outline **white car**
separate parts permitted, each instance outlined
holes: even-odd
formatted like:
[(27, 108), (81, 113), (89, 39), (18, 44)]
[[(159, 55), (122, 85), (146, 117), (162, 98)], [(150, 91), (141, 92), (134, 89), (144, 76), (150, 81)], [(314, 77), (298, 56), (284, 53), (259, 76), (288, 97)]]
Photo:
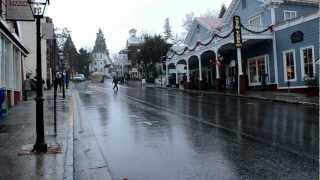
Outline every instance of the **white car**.
[(85, 78), (84, 74), (76, 74), (73, 78), (74, 81), (84, 81), (85, 79)]

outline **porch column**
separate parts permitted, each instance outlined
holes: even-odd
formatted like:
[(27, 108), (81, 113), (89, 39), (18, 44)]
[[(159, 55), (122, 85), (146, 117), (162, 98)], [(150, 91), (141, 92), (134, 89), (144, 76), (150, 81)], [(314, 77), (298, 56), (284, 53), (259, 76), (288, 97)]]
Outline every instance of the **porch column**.
[(219, 54), (217, 54), (217, 51), (214, 51), (217, 57), (216, 58), (216, 62), (215, 66), (216, 70), (216, 79), (220, 79), (220, 75), (219, 66), (217, 62), (218, 62)]
[(197, 55), (199, 64), (199, 81), (202, 81), (202, 69), (201, 60), (201, 56), (199, 55)]
[(241, 49), (242, 48), (237, 48), (237, 52), (238, 66), (238, 74), (239, 76), (243, 75), (242, 64)]
[(177, 64), (175, 64), (176, 74), (176, 84), (178, 85), (179, 84), (178, 79), (178, 73)]
[(166, 62), (166, 86), (170, 85), (169, 84), (168, 73), (169, 69), (168, 68), (168, 64)]
[(189, 59), (186, 60), (187, 72), (187, 82), (190, 82), (190, 77), (189, 64)]
[(243, 75), (242, 64), (241, 49), (242, 48), (237, 48), (237, 52), (238, 66), (238, 94), (243, 94), (245, 91), (245, 79)]
[[(275, 84), (276, 82), (277, 86), (279, 86), (278, 73), (278, 68), (277, 61), (278, 63), (277, 56), (277, 45), (276, 41), (275, 32), (273, 32), (273, 36), (272, 40), (273, 46), (273, 59), (274, 63), (275, 77)], [(278, 6), (272, 6), (271, 9), (271, 15), (272, 25), (275, 25), (276, 23), (275, 8)]]

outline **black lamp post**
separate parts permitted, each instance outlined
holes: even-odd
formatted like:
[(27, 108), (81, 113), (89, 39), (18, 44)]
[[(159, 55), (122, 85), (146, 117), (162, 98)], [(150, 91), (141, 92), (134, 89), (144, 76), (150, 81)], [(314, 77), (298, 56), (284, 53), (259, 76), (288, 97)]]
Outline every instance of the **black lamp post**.
[(35, 97), (36, 105), (36, 141), (33, 147), (33, 152), (43, 153), (47, 152), (47, 144), (45, 143), (44, 130), (44, 125), (43, 98), (43, 85), (41, 63), (41, 20), (43, 17), (47, 4), (49, 4), (49, 0), (28, 0), (28, 2), (32, 11), (33, 15), (36, 20), (36, 43), (37, 51), (36, 49), (37, 57), (37, 64), (36, 71), (37, 77), (37, 82), (36, 99)]
[(162, 77), (163, 73), (163, 64), (166, 60), (167, 57), (165, 56), (161, 56), (160, 61), (161, 67), (160, 71), (161, 70), (160, 74), (161, 72), (161, 82), (160, 80), (161, 84), (161, 88), (163, 85), (163, 81)]
[(65, 79), (64, 74), (64, 65), (65, 67), (64, 61), (65, 57), (62, 51), (60, 52), (59, 53), (60, 65), (60, 69), (62, 76), (62, 89), (63, 99), (65, 99), (65, 84), (64, 77)]

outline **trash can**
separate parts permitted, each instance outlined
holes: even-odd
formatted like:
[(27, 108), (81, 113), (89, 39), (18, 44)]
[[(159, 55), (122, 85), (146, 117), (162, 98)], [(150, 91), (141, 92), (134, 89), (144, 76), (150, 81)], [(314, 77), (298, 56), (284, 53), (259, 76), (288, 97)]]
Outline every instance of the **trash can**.
[(0, 90), (0, 120), (3, 120), (6, 114), (6, 111), (4, 105), (6, 94), (5, 95), (6, 90), (2, 88)]

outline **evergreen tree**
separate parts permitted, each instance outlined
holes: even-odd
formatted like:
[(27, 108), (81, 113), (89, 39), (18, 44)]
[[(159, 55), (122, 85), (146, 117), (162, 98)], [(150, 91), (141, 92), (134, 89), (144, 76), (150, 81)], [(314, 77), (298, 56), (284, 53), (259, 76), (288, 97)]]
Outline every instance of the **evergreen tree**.
[(165, 56), (170, 47), (170, 45), (160, 36), (162, 35), (155, 35), (153, 36), (149, 35), (145, 35), (144, 38), (144, 43), (142, 44), (141, 49), (138, 55), (140, 61), (139, 63), (141, 67), (140, 71), (145, 75), (147, 79), (151, 78), (155, 78), (158, 76), (159, 72), (157, 72), (156, 68), (156, 64), (161, 62), (160, 61), (161, 56)]
[(91, 61), (91, 57), (89, 52), (86, 49), (82, 48), (79, 51), (78, 61), (79, 67), (78, 72), (84, 74), (88, 77), (89, 73), (89, 65)]
[(169, 18), (167, 18), (165, 19), (164, 30), (164, 38), (165, 40), (172, 39), (172, 32), (169, 20)]
[(222, 4), (218, 17), (218, 18), (222, 18), (224, 15), (226, 11), (226, 7), (225, 4)]
[(79, 71), (79, 68), (77, 60), (78, 60), (78, 53), (74, 44), (72, 40), (71, 35), (69, 35), (66, 40), (64, 44), (63, 49), (64, 60), (67, 65), (65, 68), (67, 69), (65, 70), (70, 70), (74, 73)]

